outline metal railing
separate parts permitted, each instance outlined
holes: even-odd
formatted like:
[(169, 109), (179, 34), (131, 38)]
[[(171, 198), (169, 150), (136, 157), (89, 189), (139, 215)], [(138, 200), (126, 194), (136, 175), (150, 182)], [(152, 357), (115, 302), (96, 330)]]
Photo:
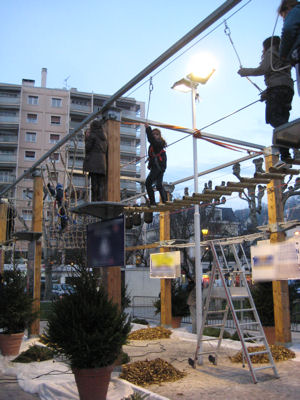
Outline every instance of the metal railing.
[[(160, 321), (160, 313), (155, 314), (156, 310), (154, 306), (155, 301), (159, 300), (159, 297), (151, 296), (133, 296), (132, 299), (130, 312), (133, 319), (138, 318), (147, 320)], [(291, 332), (300, 332), (300, 299), (298, 299), (293, 302), (293, 306), (291, 314)], [(258, 327), (254, 325), (255, 321), (249, 318), (244, 317), (243, 321), (249, 323), (247, 330), (256, 331)], [(235, 329), (235, 324), (230, 314), (226, 322), (225, 328), (230, 329)], [(207, 321), (208, 325), (222, 324), (222, 319), (211, 319)], [(182, 318), (182, 323), (187, 324), (191, 324), (191, 319), (190, 315)], [(252, 327), (251, 322), (254, 322)]]

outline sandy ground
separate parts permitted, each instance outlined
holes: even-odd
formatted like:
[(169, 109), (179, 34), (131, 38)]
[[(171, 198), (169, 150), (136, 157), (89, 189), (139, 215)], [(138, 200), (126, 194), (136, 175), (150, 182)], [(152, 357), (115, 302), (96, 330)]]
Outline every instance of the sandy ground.
[[(265, 400), (272, 399), (300, 399), (300, 362), (291, 360), (275, 363), (280, 377), (276, 380), (272, 369), (257, 372), (258, 383), (254, 385), (247, 365), (244, 369), (241, 364), (232, 363), (228, 356), (237, 353), (236, 349), (231, 348), (232, 344), (226, 341), (222, 342), (222, 350), (219, 356), (217, 366), (210, 363), (207, 356), (203, 356), (204, 364), (193, 369), (188, 363), (188, 357), (194, 358), (195, 346), (195, 341), (183, 340), (173, 334), (171, 339), (165, 339), (150, 341), (131, 341), (124, 349), (130, 356), (132, 361), (161, 358), (169, 362), (179, 370), (186, 372), (186, 376), (179, 381), (146, 386), (147, 389), (171, 400), (180, 399), (188, 400), (197, 399), (231, 400), (240, 399), (261, 399)], [(205, 346), (204, 350), (212, 350), (214, 341)]]

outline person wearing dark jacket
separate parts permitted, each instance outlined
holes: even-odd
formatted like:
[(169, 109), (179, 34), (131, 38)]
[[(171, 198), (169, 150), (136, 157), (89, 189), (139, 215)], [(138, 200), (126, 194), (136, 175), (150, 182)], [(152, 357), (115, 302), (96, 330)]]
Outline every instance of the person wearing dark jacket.
[[(263, 45), (263, 52), (261, 61), (258, 67), (254, 68), (242, 68), (237, 72), (241, 76), (257, 76), (264, 75), (264, 78), (267, 89), (262, 94), (262, 100), (266, 101), (265, 119), (268, 124), (275, 128), (289, 121), (291, 106), (294, 93), (293, 85), (294, 85), (291, 75), (291, 67), (279, 58), (279, 51), (280, 39), (277, 35), (264, 40)], [(281, 158), (282, 159), (290, 158), (289, 148), (279, 147)]]
[(298, 94), (300, 95), (300, 3), (296, 0), (283, 0), (278, 10), (279, 14), (284, 20), (281, 37), (281, 43), (279, 51), (279, 54), (282, 59), (290, 63), (295, 66), (298, 90)]
[(162, 183), (164, 174), (167, 164), (167, 158), (165, 149), (167, 145), (166, 141), (162, 138), (160, 130), (156, 128), (152, 130), (152, 128), (147, 124), (145, 124), (146, 130), (147, 138), (150, 144), (148, 150), (148, 168), (150, 172), (147, 177), (145, 184), (149, 199), (150, 205), (155, 205), (155, 197), (153, 187), (154, 183), (161, 196), (161, 200), (164, 204), (167, 200), (167, 195)]
[(89, 172), (89, 176), (91, 179), (92, 201), (101, 201), (105, 200), (106, 194), (106, 185), (107, 163), (107, 137), (104, 131), (102, 124), (99, 120), (94, 120), (91, 124), (85, 135), (85, 157), (83, 165), (83, 171)]

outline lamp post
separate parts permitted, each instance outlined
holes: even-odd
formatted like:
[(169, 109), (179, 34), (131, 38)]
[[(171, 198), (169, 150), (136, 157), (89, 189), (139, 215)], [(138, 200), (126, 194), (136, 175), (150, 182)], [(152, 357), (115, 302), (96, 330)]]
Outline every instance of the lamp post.
[[(199, 204), (196, 203), (194, 213), (194, 226), (195, 248), (195, 260), (196, 294), (196, 303), (197, 325), (197, 334), (199, 335), (202, 319), (202, 278), (203, 274), (201, 262), (201, 250), (200, 243), (201, 239), (200, 232), (200, 221)], [(178, 90), (184, 92), (191, 92), (192, 114), (192, 126), (193, 130), (196, 130), (196, 120), (195, 103), (197, 92), (197, 88), (199, 84), (205, 84), (215, 71), (215, 69), (212, 69), (209, 74), (204, 77), (199, 77), (192, 73), (191, 73), (184, 78), (174, 83), (172, 89)], [(197, 145), (197, 138), (193, 136), (193, 153), (194, 175), (194, 192), (198, 194), (198, 168)], [(199, 363), (202, 363), (202, 357), (199, 358)]]

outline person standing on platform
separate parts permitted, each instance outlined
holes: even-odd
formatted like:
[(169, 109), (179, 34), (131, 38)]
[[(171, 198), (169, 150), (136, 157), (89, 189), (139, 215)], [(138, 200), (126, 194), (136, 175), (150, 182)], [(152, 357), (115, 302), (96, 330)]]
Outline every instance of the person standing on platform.
[(85, 134), (85, 156), (83, 164), (83, 171), (88, 172), (91, 179), (92, 202), (100, 201), (104, 201), (106, 197), (106, 186), (107, 164), (107, 151), (108, 147), (106, 134), (104, 131), (102, 123), (98, 120), (94, 120), (86, 131)]
[(168, 145), (161, 135), (161, 131), (157, 128), (153, 129), (146, 123), (145, 125), (146, 129), (147, 138), (150, 144), (148, 150), (148, 168), (150, 172), (147, 177), (145, 184), (149, 199), (150, 206), (154, 206), (156, 205), (154, 192), (153, 187), (154, 183), (161, 196), (161, 200), (164, 204), (167, 200), (167, 194), (162, 184), (163, 180), (164, 173), (166, 169), (167, 163), (167, 158), (165, 149)]
[(279, 15), (284, 19), (281, 37), (281, 42), (279, 52), (280, 58), (290, 63), (295, 66), (297, 79), (298, 93), (300, 96), (300, 70), (299, 66), (300, 62), (300, 3), (296, 0), (283, 0), (278, 10)]
[[(291, 75), (291, 67), (287, 64), (280, 60), (279, 55), (280, 38), (277, 35), (264, 40), (263, 45), (263, 52), (261, 61), (258, 67), (254, 68), (241, 68), (238, 70), (238, 74), (243, 77), (248, 76), (257, 76), (264, 75), (264, 78), (267, 88), (261, 95), (261, 99), (266, 101), (265, 117), (266, 123), (275, 128), (288, 122), (290, 114), (292, 100), (294, 95), (293, 82)], [(289, 149), (286, 147), (279, 147), (280, 155), (282, 162), (290, 157)]]

